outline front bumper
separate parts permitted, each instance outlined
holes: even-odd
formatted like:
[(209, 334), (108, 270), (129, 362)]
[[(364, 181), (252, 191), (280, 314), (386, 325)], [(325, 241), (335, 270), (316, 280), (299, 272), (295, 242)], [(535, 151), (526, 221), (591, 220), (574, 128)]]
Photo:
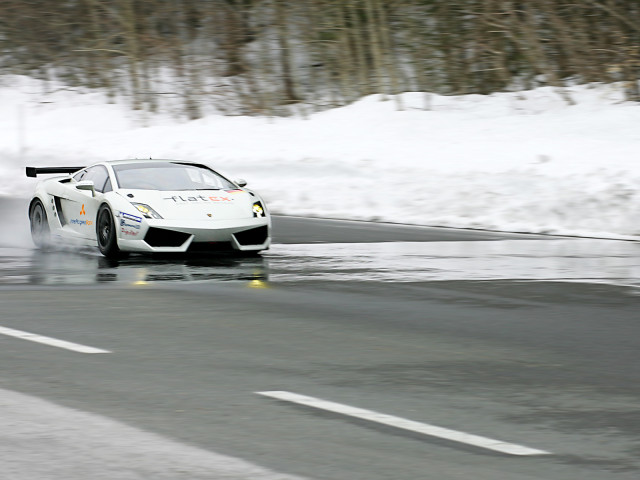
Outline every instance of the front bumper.
[(212, 250), (226, 246), (239, 251), (257, 251), (269, 249), (271, 239), (271, 223), (269, 217), (237, 220), (204, 221), (198, 220), (177, 222), (165, 220), (146, 219), (138, 225), (127, 221), (119, 221), (118, 234), (118, 245), (121, 251), (157, 253), (176, 253), (185, 252), (197, 246), (199, 250), (205, 250), (210, 246)]

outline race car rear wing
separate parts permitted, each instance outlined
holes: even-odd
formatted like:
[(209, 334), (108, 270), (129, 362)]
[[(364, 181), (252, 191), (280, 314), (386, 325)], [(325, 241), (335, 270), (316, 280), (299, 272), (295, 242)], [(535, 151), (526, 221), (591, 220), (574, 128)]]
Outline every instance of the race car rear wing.
[(26, 167), (26, 177), (36, 177), (42, 174), (70, 174), (82, 169), (86, 167), (81, 166), (79, 167)]

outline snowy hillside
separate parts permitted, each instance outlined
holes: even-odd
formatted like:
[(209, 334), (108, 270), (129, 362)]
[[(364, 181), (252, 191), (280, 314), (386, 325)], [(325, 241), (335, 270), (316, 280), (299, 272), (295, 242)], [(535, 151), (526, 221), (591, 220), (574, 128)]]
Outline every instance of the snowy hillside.
[(163, 115), (152, 116), (128, 110), (124, 104), (109, 104), (101, 93), (73, 91), (24, 77), (4, 77), (0, 85), (0, 195), (29, 196), (35, 181), (24, 176), (24, 166), (81, 165), (104, 159), (155, 157), (197, 160), (208, 164), (229, 177), (248, 179), (249, 186), (264, 194), (273, 212), (328, 217), (387, 221), (418, 224), (613, 237), (640, 237), (640, 105), (622, 102), (622, 94), (615, 86), (575, 87), (569, 92), (577, 104), (569, 107), (550, 87), (527, 92), (453, 97), (429, 96), (430, 110), (425, 110), (425, 94), (408, 92), (401, 97), (402, 111), (395, 101), (372, 96), (346, 107), (312, 114), (304, 118), (226, 117), (217, 115), (190, 122), (179, 122)]

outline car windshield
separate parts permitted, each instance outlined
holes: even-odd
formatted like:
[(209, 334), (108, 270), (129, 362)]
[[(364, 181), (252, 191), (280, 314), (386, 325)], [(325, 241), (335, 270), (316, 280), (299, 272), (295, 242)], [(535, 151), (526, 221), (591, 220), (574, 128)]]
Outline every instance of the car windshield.
[(164, 191), (189, 190), (207, 190), (234, 189), (238, 187), (212, 170), (204, 166), (177, 162), (147, 162), (141, 163), (113, 165), (119, 187), (125, 189), (159, 190)]

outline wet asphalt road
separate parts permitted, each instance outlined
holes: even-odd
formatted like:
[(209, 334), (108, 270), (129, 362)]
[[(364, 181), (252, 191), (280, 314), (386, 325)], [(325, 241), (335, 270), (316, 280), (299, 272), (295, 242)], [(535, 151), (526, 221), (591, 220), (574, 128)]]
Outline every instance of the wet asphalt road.
[[(516, 479), (638, 479), (640, 473), (640, 243), (554, 238), (276, 217), (274, 247), (260, 259), (131, 257), (121, 262), (108, 262), (92, 251), (41, 253), (32, 250), (19, 205), (5, 205), (0, 214), (12, 230), (0, 233), (0, 325), (108, 350), (109, 354), (87, 355), (0, 335), (0, 389), (24, 393), (85, 412), (97, 414), (184, 444), (243, 459), (278, 472), (316, 479)], [(262, 391), (287, 391), (548, 451), (550, 455), (516, 457), (257, 395)], [(25, 441), (45, 462), (66, 462), (79, 479), (88, 477), (70, 458), (46, 457), (55, 445)], [(26, 479), (25, 457), (17, 456), (0, 464), (18, 479)], [(103, 478), (140, 478), (141, 462), (131, 452), (131, 471), (108, 472)], [(199, 476), (176, 470), (167, 479), (222, 478), (218, 473)], [(117, 437), (104, 448), (117, 448)]]

